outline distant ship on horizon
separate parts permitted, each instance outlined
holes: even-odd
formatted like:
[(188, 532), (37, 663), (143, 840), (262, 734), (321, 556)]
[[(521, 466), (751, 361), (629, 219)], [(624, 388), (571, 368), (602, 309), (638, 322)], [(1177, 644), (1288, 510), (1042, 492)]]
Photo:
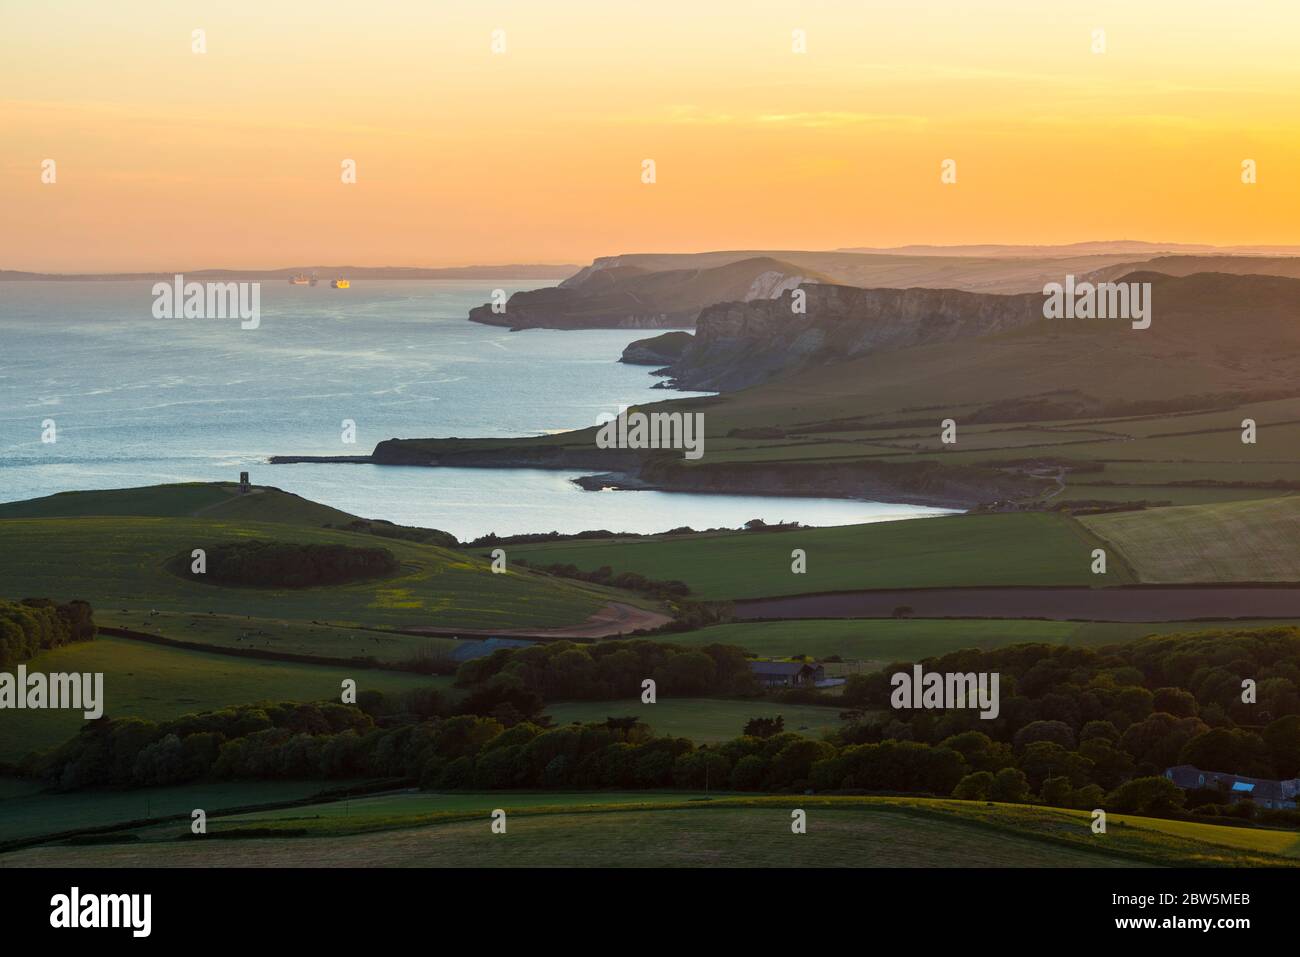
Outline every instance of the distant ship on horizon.
[(311, 281), (304, 273), (289, 277), (288, 283), (292, 285), (309, 285)]
[(331, 283), (331, 287), (337, 289), (346, 289), (350, 288), (350, 280), (343, 278), (336, 278)]

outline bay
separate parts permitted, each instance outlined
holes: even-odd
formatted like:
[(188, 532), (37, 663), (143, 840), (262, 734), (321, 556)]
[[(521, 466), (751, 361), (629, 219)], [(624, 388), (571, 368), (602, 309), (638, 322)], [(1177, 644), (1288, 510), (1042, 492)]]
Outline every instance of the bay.
[[(129, 487), (167, 482), (233, 480), (246, 469), (255, 483), (275, 486), (356, 514), (449, 531), (464, 540), (481, 535), (594, 529), (648, 533), (679, 527), (737, 527), (749, 519), (836, 525), (947, 514), (944, 509), (833, 499), (622, 491), (585, 492), (570, 481), (581, 473), (540, 470), (437, 469), (335, 464), (268, 465), (268, 455), (366, 455), (379, 440), (393, 437), (522, 436), (586, 427), (623, 406), (690, 394), (656, 390), (648, 368), (616, 361), (625, 345), (649, 334), (640, 330), (512, 331), (467, 322), (468, 308), (491, 300), (492, 290), (538, 288), (538, 280), (354, 281), (350, 290), (262, 282), (260, 327), (241, 330), (238, 319), (155, 319), (150, 281), (0, 282), (0, 501), (21, 500), (69, 490)], [(342, 442), (344, 420), (356, 422), (356, 444)], [(57, 442), (41, 442), (44, 421), (54, 420)]]

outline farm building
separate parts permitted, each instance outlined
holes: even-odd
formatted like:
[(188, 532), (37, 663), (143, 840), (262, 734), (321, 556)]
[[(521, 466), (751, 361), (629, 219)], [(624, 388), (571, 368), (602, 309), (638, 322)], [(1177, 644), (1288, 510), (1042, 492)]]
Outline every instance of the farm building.
[(1202, 788), (1222, 790), (1228, 804), (1249, 798), (1261, 807), (1275, 809), (1295, 809), (1300, 791), (1300, 779), (1290, 779), (1280, 781), (1256, 778), (1220, 772), (1204, 771), (1190, 765), (1182, 765), (1168, 768), (1164, 775), (1182, 789), (1191, 790)]
[(754, 660), (749, 664), (759, 683), (766, 687), (813, 687), (825, 679), (824, 667), (819, 664), (811, 664), (803, 662), (781, 662)]

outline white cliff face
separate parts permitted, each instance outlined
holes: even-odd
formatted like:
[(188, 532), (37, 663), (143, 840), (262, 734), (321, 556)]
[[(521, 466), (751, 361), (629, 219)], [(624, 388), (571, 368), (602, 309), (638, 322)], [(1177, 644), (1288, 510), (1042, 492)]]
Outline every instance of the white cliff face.
[(590, 266), (585, 267), (578, 272), (559, 283), (557, 288), (572, 288), (580, 285), (590, 278), (594, 274), (607, 269), (618, 267), (622, 262), (622, 256), (597, 257)]
[(773, 270), (767, 270), (755, 277), (744, 297), (743, 301), (750, 301), (758, 299), (774, 299), (804, 283), (817, 282), (799, 275), (789, 275)]

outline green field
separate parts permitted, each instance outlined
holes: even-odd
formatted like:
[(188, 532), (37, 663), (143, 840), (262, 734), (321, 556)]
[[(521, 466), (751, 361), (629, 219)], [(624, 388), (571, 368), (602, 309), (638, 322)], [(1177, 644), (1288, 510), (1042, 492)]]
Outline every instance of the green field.
[[(1090, 574), (1091, 550), (1098, 544), (1074, 519), (1055, 513), (1006, 513), (955, 516), (767, 533), (720, 533), (666, 537), (583, 540), (508, 546), (508, 552), (539, 567), (560, 562), (590, 571), (608, 564), (615, 572), (636, 571), (653, 579), (684, 580), (696, 598), (727, 599), (866, 589), (1017, 585), (1117, 585), (1133, 581), (1122, 560), (1112, 554), (1107, 575)], [(791, 551), (797, 547), (807, 552), (807, 573), (791, 573)]]
[(566, 702), (549, 705), (545, 711), (558, 724), (603, 722), (609, 717), (635, 716), (648, 725), (659, 735), (686, 737), (698, 744), (726, 741), (741, 735), (745, 724), (750, 718), (784, 716), (786, 730), (817, 738), (841, 726), (840, 708), (799, 705), (760, 700), (708, 699), (703, 698), (681, 699), (660, 698), (655, 704), (642, 704), (638, 698), (628, 701)]
[(1125, 554), (1143, 582), (1156, 583), (1219, 582), (1300, 582), (1300, 494), (1276, 498), (1087, 516), (1080, 519), (1094, 534), (1112, 543)]
[(0, 842), (178, 815), (188, 820), (193, 809), (202, 808), (209, 814), (220, 810), (297, 800), (313, 796), (334, 782), (265, 781), (261, 782), (212, 782), (171, 787), (130, 790), (88, 790), (60, 793), (46, 791), (37, 783), (24, 779), (0, 778)]
[(240, 650), (253, 649), (281, 654), (307, 655), (336, 659), (373, 658), (381, 664), (399, 665), (421, 656), (445, 656), (462, 644), (457, 639), (403, 634), (380, 630), (290, 619), (255, 618), (247, 615), (170, 612), (125, 612), (115, 609), (96, 609), (95, 620), (100, 626), (113, 626), (208, 647)]
[[(705, 801), (694, 795), (651, 792), (644, 794), (519, 795), (504, 792), (486, 795), (385, 797), (272, 811), (210, 822), (209, 838), (189, 839), (183, 825), (147, 827), (137, 841), (89, 846), (44, 846), (0, 855), (0, 865), (17, 866), (514, 866), (832, 866), (918, 867), (1297, 866), (1300, 862), (1300, 834), (1111, 815), (1106, 834), (1093, 834), (1089, 812), (923, 798), (810, 796), (724, 797)], [(490, 808), (506, 809), (506, 834), (490, 832)], [(791, 811), (797, 807), (807, 813), (807, 834), (791, 833)], [(241, 840), (239, 831), (257, 828)]]
[[(140, 517), (70, 517), (64, 518), (0, 520), (0, 580), (7, 595), (86, 599), (98, 610), (213, 612), (276, 619), (321, 620), (341, 625), (491, 628), (561, 626), (581, 622), (609, 601), (628, 596), (606, 589), (515, 571), (494, 575), (484, 560), (434, 546), (298, 525), (186, 518)], [(328, 588), (286, 589), (235, 588), (198, 583), (176, 576), (163, 567), (174, 555), (239, 538), (370, 547), (380, 544), (398, 557), (403, 567), (396, 576)]]
[[(355, 678), (359, 691), (371, 689), (392, 693), (433, 685), (447, 690), (452, 679), (373, 669), (355, 669), (244, 658), (178, 649), (118, 638), (100, 637), (93, 641), (77, 643), (40, 654), (26, 663), (31, 672), (104, 672), (105, 717), (136, 716), (156, 720), (264, 700), (338, 700), (343, 678)], [(0, 760), (14, 761), (29, 752), (55, 747), (75, 735), (84, 722), (82, 712), (66, 710), (11, 710), (0, 721)]]

